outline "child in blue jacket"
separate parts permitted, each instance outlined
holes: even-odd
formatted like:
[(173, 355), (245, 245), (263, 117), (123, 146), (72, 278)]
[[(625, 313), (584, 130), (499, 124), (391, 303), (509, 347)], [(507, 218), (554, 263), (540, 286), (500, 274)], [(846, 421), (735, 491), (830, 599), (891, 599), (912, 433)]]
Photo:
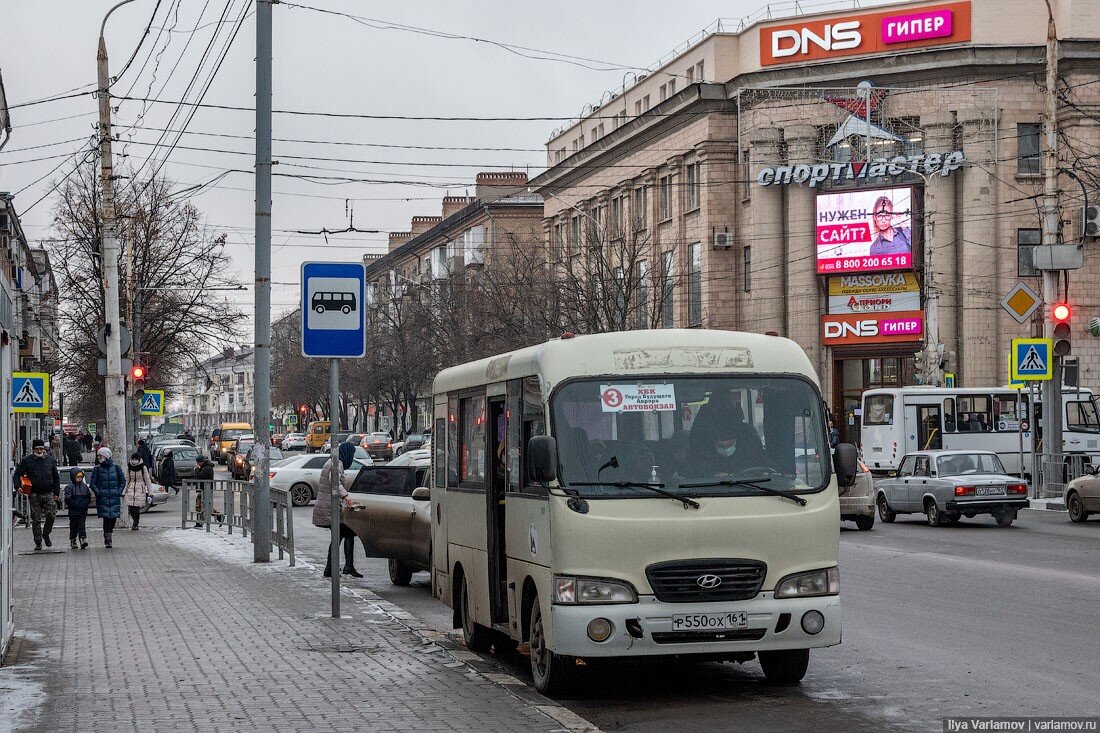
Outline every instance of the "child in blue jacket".
[(89, 486), (84, 480), (84, 472), (76, 468), (71, 468), (70, 473), (71, 482), (64, 489), (64, 501), (69, 513), (69, 525), (70, 547), (76, 550), (78, 538), (82, 549), (87, 549), (86, 521), (91, 499), (91, 492)]

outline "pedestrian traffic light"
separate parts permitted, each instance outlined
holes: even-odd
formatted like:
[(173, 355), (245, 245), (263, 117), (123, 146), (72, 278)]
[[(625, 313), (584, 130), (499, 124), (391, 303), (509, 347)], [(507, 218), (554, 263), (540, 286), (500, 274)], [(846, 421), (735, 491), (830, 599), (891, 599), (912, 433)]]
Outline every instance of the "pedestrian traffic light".
[(1052, 319), (1054, 324), (1053, 335), (1053, 351), (1056, 356), (1063, 357), (1070, 354), (1072, 347), (1070, 340), (1070, 322), (1072, 315), (1072, 308), (1068, 303), (1060, 302), (1053, 305), (1051, 311)]

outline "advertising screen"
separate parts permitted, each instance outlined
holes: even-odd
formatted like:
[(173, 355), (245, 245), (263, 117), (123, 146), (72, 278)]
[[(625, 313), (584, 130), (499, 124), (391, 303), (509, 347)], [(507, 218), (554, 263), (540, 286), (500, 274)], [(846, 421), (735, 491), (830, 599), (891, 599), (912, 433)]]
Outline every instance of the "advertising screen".
[(902, 270), (913, 268), (912, 187), (888, 188), (828, 193), (819, 194), (816, 199), (816, 251), (817, 273), (824, 274)]

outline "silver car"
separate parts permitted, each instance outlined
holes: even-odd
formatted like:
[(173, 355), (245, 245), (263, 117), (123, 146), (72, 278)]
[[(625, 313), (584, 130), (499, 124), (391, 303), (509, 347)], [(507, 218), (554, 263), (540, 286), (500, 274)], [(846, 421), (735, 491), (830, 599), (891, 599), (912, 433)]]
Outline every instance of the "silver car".
[(904, 456), (897, 471), (878, 483), (876, 490), (876, 502), (880, 519), (885, 522), (893, 522), (898, 513), (924, 513), (930, 527), (956, 523), (963, 516), (971, 518), (979, 514), (991, 514), (1002, 528), (1011, 526), (1019, 509), (1028, 507), (1027, 486), (1022, 479), (1007, 474), (997, 454), (988, 451), (933, 450), (913, 452)]
[(1100, 474), (1097, 466), (1085, 466), (1086, 473), (1068, 483), (1064, 492), (1064, 499), (1071, 521), (1077, 523), (1086, 522), (1092, 512), (1100, 512)]

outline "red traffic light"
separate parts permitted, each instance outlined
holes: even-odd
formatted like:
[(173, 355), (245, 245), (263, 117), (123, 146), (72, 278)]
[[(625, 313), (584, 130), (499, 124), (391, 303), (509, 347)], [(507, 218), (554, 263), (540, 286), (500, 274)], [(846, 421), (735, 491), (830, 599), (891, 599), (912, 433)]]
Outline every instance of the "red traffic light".
[(1070, 305), (1067, 303), (1055, 303), (1052, 308), (1052, 316), (1055, 322), (1063, 322), (1067, 321), (1071, 318), (1072, 312)]
[(146, 376), (146, 371), (144, 367), (139, 365), (134, 365), (131, 370), (131, 378), (134, 380), (143, 380)]

